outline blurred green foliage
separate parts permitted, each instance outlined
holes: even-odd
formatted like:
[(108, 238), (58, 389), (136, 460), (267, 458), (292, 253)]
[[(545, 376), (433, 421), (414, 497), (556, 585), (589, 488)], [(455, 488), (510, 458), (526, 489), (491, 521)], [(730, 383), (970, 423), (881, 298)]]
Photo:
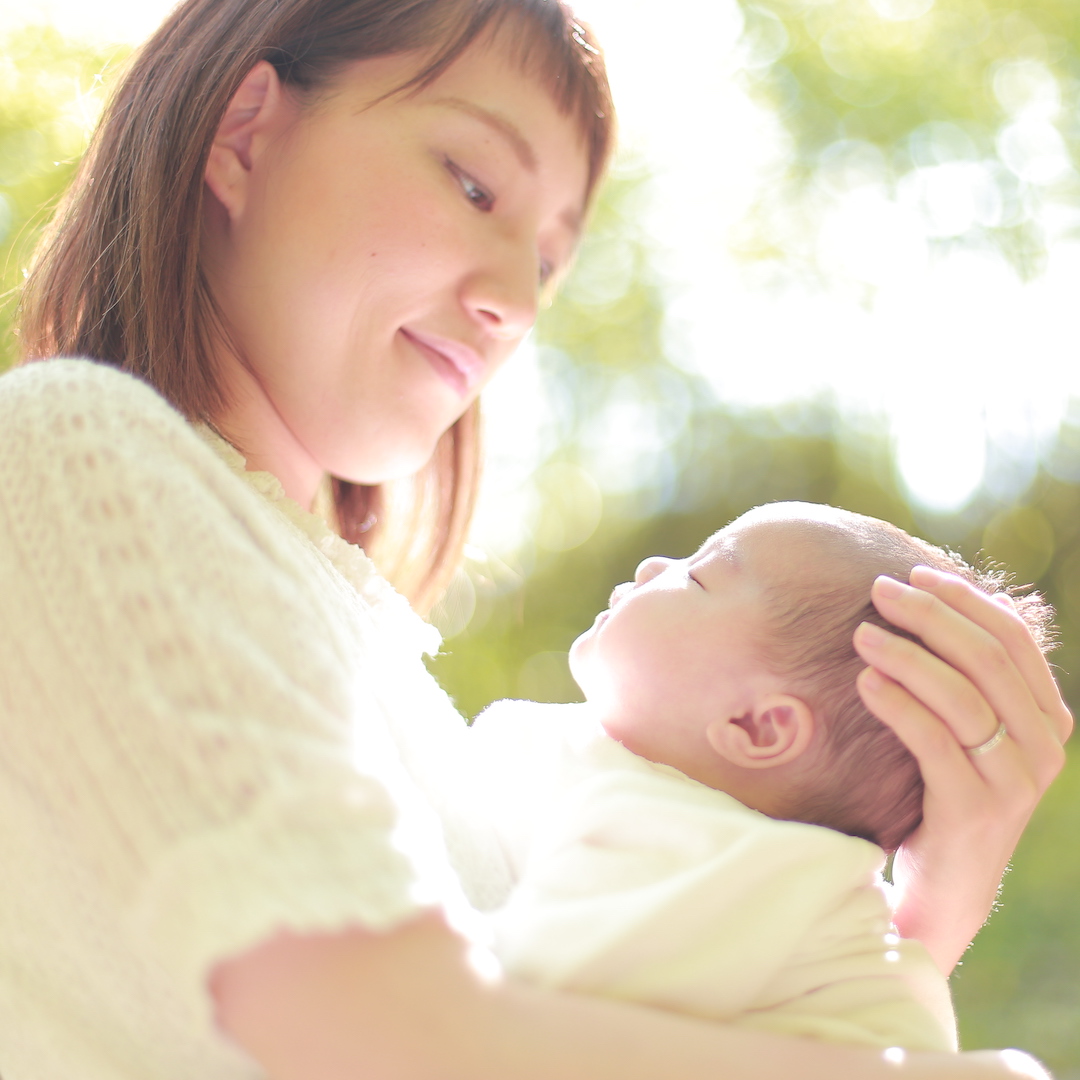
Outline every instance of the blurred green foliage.
[(1072, 0), (810, 0), (747, 0), (743, 79), (750, 92), (780, 119), (792, 142), (782, 181), (768, 187), (737, 240), (746, 256), (805, 274), (816, 269), (814, 239), (825, 212), (856, 185), (875, 184), (917, 211), (939, 245), (996, 245), (1025, 277), (1039, 273), (1046, 254), (1047, 233), (1077, 235), (1080, 223), (1074, 211), (1063, 224), (1054, 210), (1077, 208), (1080, 180), (1071, 166), (1080, 140), (1080, 7)]
[(118, 48), (105, 51), (65, 39), (51, 28), (27, 27), (8, 34), (0, 43), (0, 370), (13, 362), (17, 349), (11, 331), (18, 289), (36, 241), (53, 207), (69, 181), (98, 114), (106, 84), (129, 50)]
[[(1057, 607), (1064, 645), (1053, 657), (1069, 701), (1080, 704), (1080, 404), (1045, 451), (1024, 494), (1005, 504), (985, 490), (957, 514), (933, 515), (908, 502), (880, 420), (841, 415), (824, 399), (769, 410), (737, 409), (718, 401), (701, 378), (669, 361), (664, 328), (665, 289), (639, 220), (649, 177), (626, 163), (608, 185), (573, 276), (539, 328), (541, 369), (552, 408), (550, 450), (532, 479), (541, 507), (520, 551), (500, 557), (476, 551), (437, 616), (456, 631), (432, 666), (468, 715), (503, 695), (569, 701), (578, 695), (566, 668), (566, 650), (642, 557), (655, 553), (686, 555), (707, 535), (750, 506), (773, 499), (824, 501), (885, 518), (975, 559), (981, 552), (1014, 568), (1020, 581), (1035, 581)], [(996, 244), (1027, 273), (1037, 273), (1047, 246), (1065, 232), (1047, 233), (1044, 208), (1080, 206), (1075, 172), (1056, 166), (1049, 123), (1070, 155), (1080, 135), (1080, 6), (1068, 0), (762, 0), (746, 9), (744, 80), (753, 94), (775, 112), (792, 140), (782, 178), (762, 196), (736, 239), (746, 258), (792, 274), (818, 274), (813, 235), (833, 200), (868, 179), (897, 195), (906, 177), (932, 181), (941, 165), (976, 164), (971, 183), (991, 179), (979, 212), (961, 231), (936, 228), (940, 244)], [(1001, 906), (953, 978), (965, 1046), (1018, 1045), (1043, 1057), (1061, 1078), (1080, 1078), (1080, 864), (1073, 839), (1080, 829), (1080, 772), (1074, 762), (1044, 801), (1018, 851)], [(5, 367), (16, 351), (9, 330), (15, 290), (38, 232), (73, 167), (100, 99), (100, 84), (121, 63), (122, 51), (103, 53), (30, 28), (7, 38), (0, 61), (0, 361)], [(1026, 116), (1033, 143), (1004, 135)], [(932, 232), (936, 209), (923, 199)]]

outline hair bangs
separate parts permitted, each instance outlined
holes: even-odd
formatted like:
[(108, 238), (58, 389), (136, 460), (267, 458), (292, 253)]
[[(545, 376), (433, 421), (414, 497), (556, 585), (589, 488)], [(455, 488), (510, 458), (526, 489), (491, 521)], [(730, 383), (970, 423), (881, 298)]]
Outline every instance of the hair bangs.
[(421, 88), (432, 83), (484, 34), (505, 45), (507, 57), (512, 64), (535, 79), (548, 92), (561, 114), (574, 117), (586, 145), (589, 164), (588, 189), (591, 195), (611, 156), (615, 137), (614, 108), (602, 55), (588, 27), (568, 16), (568, 8), (557, 0), (519, 0), (511, 5), (499, 0), (482, 0), (478, 3), (457, 2), (442, 8), (437, 25), (437, 36), (450, 39), (401, 90)]

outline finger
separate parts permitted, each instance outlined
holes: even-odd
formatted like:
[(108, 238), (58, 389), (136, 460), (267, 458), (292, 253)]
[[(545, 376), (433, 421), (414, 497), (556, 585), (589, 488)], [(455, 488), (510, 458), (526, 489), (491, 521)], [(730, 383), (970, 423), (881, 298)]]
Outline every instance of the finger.
[[(879, 578), (874, 584), (872, 596), (881, 613), (892, 622), (915, 634), (935, 653), (964, 674), (986, 699), (996, 715), (1007, 723), (1011, 735), (1038, 755), (1054, 751), (1047, 741), (1060, 748), (1059, 725), (1039, 705), (1029, 684), (1000, 640), (977, 623), (925, 590), (912, 588), (891, 578)], [(984, 607), (1007, 619), (1007, 612), (984, 597)], [(900, 678), (918, 697), (919, 689)], [(965, 732), (957, 732), (962, 741), (970, 742)], [(952, 721), (954, 713), (943, 713), (945, 719)], [(895, 670), (888, 671), (895, 679), (900, 677)], [(935, 702), (926, 702), (938, 712)]]
[(911, 572), (911, 584), (932, 594), (952, 609), (970, 620), (996, 638), (1004, 647), (1023, 677), (1040, 709), (1049, 717), (1061, 742), (1068, 738), (1073, 726), (1072, 716), (1062, 697), (1045, 656), (1035, 640), (1029, 627), (1018, 613), (1015, 601), (1005, 593), (996, 594), (993, 598), (959, 577), (920, 565)]
[[(992, 1050), (966, 1051), (955, 1057), (955, 1062), (964, 1059), (978, 1069), (977, 1075), (987, 1080), (1055, 1080), (1042, 1064), (1026, 1052), (1015, 1049)], [(949, 1072), (959, 1080), (959, 1075), (955, 1072)]]
[(871, 712), (891, 729), (916, 759), (928, 790), (948, 791), (955, 800), (964, 801), (965, 792), (972, 798), (984, 787), (985, 781), (946, 724), (901, 685), (873, 667), (862, 670), (857, 679), (857, 687), (864, 703)]
[(1046, 711), (1063, 701), (1042, 649), (1035, 639), (1032, 629), (1019, 613), (1017, 601), (1006, 593), (988, 594), (958, 576), (925, 566), (917, 566), (911, 572), (911, 584), (932, 594), (1000, 640), (1031, 685), (1041, 706)]
[[(993, 736), (998, 726), (998, 717), (1006, 718), (1010, 713), (997, 711), (978, 688), (960, 672), (912, 641), (899, 637), (865, 622), (857, 629), (853, 639), (857, 651), (866, 662), (906, 690), (944, 728), (951, 732), (959, 751), (980, 745)], [(1026, 799), (1031, 785), (1044, 790), (1064, 765), (1064, 750), (1027, 695), (1027, 712), (1041, 719), (1007, 722), (1008, 739), (989, 753), (972, 758), (972, 768), (1010, 798)]]
[(868, 667), (857, 677), (857, 687), (866, 707), (894, 732), (916, 759), (925, 785), (924, 806), (928, 820), (933, 820), (935, 829), (960, 829), (977, 827), (990, 806), (1000, 831), (1002, 810), (1011, 806), (1010, 818), (1014, 825), (1006, 845), (1010, 852), (1037, 802), (1042, 789), (1027, 770), (1027, 764), (1019, 748), (1008, 739), (986, 756), (972, 758), (958, 743), (947, 726), (902, 686), (874, 669)]
[[(853, 640), (856, 650), (866, 663), (905, 688), (940, 723), (944, 722), (951, 731), (954, 743), (972, 746), (980, 744), (992, 736), (998, 725), (998, 719), (990, 703), (963, 673), (912, 641), (897, 636), (869, 623), (863, 623), (856, 629)], [(1030, 711), (1034, 706), (1029, 697), (1027, 705)]]

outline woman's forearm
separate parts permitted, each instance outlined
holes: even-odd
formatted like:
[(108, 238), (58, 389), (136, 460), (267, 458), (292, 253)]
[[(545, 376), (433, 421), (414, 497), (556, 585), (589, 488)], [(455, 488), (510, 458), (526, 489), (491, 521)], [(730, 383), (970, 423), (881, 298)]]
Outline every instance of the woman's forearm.
[[(874, 584), (873, 601), (884, 618), (917, 636), (928, 648), (894, 635), (854, 635), (854, 646), (869, 666), (857, 679), (864, 702), (873, 714), (890, 726), (919, 762), (925, 785), (923, 822), (899, 852), (894, 874), (897, 881), (896, 922), (902, 935), (922, 940), (943, 972), (949, 973), (991, 911), (1001, 877), (1024, 828), (1043, 793), (1065, 763), (1063, 745), (1074, 724), (1038, 642), (1007, 596), (992, 597), (960, 578), (925, 567), (914, 568), (910, 587), (882, 577)], [(995, 738), (992, 752), (974, 755), (967, 750), (987, 742), (1001, 723), (1007, 737)]]
[(536, 990), (511, 983), (485, 984), (467, 966), (463, 944), (431, 915), (383, 936), (359, 931), (320, 938), (282, 937), (218, 968), (212, 981), (221, 1027), (277, 1080), (668, 1080), (835, 1080), (836, 1076), (861, 1080), (1004, 1080), (1009, 1077), (1043, 1075), (1029, 1058), (994, 1055), (914, 1054), (898, 1058), (875, 1050), (804, 1041), (718, 1025), (631, 1005)]
[(923, 850), (920, 858), (902, 849), (897, 854), (893, 867), (894, 884), (892, 895), (895, 925), (902, 937), (917, 939), (925, 946), (939, 968), (946, 975), (950, 974), (985, 921), (993, 906), (997, 893), (997, 883), (1005, 869), (1004, 863), (995, 875), (989, 868), (985, 853), (989, 845), (973, 844), (969, 846), (949, 845), (960, 850), (935, 852)]

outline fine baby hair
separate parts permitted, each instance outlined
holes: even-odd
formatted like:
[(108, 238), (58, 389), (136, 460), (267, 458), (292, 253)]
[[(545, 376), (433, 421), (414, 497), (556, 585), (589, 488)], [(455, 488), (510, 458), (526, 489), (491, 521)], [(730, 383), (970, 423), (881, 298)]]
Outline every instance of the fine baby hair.
[(790, 691), (804, 698), (825, 730), (822, 764), (793, 795), (787, 815), (792, 819), (823, 825), (873, 841), (889, 852), (897, 848), (922, 819), (923, 783), (917, 763), (895, 734), (867, 710), (856, 689), (856, 676), (865, 665), (852, 646), (852, 635), (861, 622), (871, 623), (913, 640), (917, 639), (883, 619), (870, 600), (871, 585), (880, 574), (906, 582), (917, 564), (957, 575), (990, 596), (1008, 596), (1044, 653), (1053, 647), (1052, 609), (1038, 593), (1015, 591), (1008, 572), (994, 567), (975, 569), (958, 555), (911, 536), (888, 522), (830, 508), (828, 517), (801, 523), (816, 560), (795, 574), (770, 582), (766, 590), (766, 628), (759, 645), (767, 668), (791, 680)]
[[(201, 224), (209, 202), (203, 176), (216, 132), (234, 93), (256, 64), (269, 61), (282, 85), (303, 106), (318, 104), (350, 62), (416, 51), (417, 70), (400, 92), (424, 89), (481, 41), (497, 37), (500, 53), (548, 93), (561, 113), (577, 122), (588, 164), (588, 190), (593, 191), (612, 149), (614, 116), (601, 54), (563, 0), (189, 0), (180, 4), (131, 62), (38, 252), (21, 300), (20, 337), (24, 359), (82, 355), (143, 377), (190, 420), (214, 422), (228, 401), (214, 357), (214, 342), (229, 333), (207, 282)], [(478, 411), (474, 404), (443, 436), (428, 467), (406, 480), (370, 485), (333, 480), (337, 515), (344, 538), (363, 546), (420, 611), (430, 607), (457, 566), (474, 503), (479, 466)]]

